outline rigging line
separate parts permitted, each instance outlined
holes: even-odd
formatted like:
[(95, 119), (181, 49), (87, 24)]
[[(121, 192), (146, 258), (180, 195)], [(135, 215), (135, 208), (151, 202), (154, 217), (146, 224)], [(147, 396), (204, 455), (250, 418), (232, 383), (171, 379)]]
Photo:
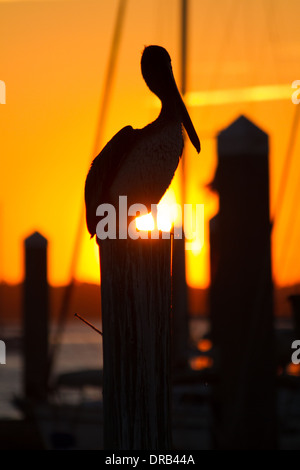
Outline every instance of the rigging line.
[(267, 41), (269, 48), (269, 54), (271, 57), (273, 68), (274, 76), (275, 74), (276, 83), (281, 83), (279, 75), (279, 69), (277, 65), (278, 64), (277, 55), (277, 50), (275, 51), (274, 45), (275, 41), (276, 43), (275, 38), (272, 38), (273, 34), (272, 28), (274, 19), (274, 13), (276, 6), (274, 6), (274, 2), (269, 2), (269, 6), (266, 2), (261, 2), (261, 9), (266, 29), (266, 33)]
[[(172, 298), (171, 298), (174, 317), (178, 317), (179, 313), (176, 307), (179, 304), (178, 297), (176, 305), (176, 294), (174, 295), (175, 290), (177, 290), (177, 295), (182, 296), (185, 300), (187, 295), (186, 290), (186, 272), (185, 249), (185, 239), (183, 234), (182, 239), (177, 241), (179, 249), (174, 252), (173, 239), (171, 236), (171, 255), (172, 269), (171, 273), (172, 291)], [(181, 0), (180, 5), (181, 9), (180, 36), (181, 72), (180, 89), (183, 99), (186, 92), (186, 77), (188, 40), (187, 42), (188, 22), (188, 0)], [(185, 202), (186, 194), (186, 186), (185, 182), (186, 174), (186, 153), (184, 147), (183, 149), (181, 158), (179, 186), (182, 207)], [(176, 263), (177, 268), (176, 272), (173, 271)], [(186, 310), (187, 305), (183, 306)], [(180, 294), (178, 294), (179, 290), (180, 285)], [(183, 139), (185, 138), (183, 133)]]
[(215, 63), (215, 67), (214, 72), (212, 75), (212, 80), (210, 81), (212, 90), (218, 88), (217, 84), (219, 81), (220, 76), (224, 63), (225, 53), (228, 48), (228, 43), (233, 33), (233, 26), (240, 8), (242, 7), (239, 2), (237, 6), (235, 0), (231, 0), (231, 4), (230, 4), (228, 13), (225, 21), (224, 22), (224, 27), (222, 33), (222, 39)]
[[(283, 241), (281, 245), (281, 256), (279, 256), (281, 270), (284, 272), (289, 256), (291, 245), (290, 241), (292, 240), (293, 232), (295, 228), (295, 218), (299, 204), (299, 194), (298, 190), (300, 183), (300, 176), (299, 174), (292, 204), (289, 207), (289, 212), (286, 225), (285, 236), (283, 237)], [(295, 144), (297, 126), (299, 122), (300, 112), (300, 106), (297, 104), (296, 114), (294, 119), (293, 134), (294, 132), (293, 139), (293, 145), (291, 153)]]
[[(188, 44), (187, 35), (188, 27), (187, 29), (188, 19), (188, 0), (181, 0), (181, 36), (180, 40), (181, 52), (181, 93), (184, 98), (186, 92), (187, 84), (187, 54)], [(181, 193), (182, 205), (185, 201), (186, 193), (185, 183), (186, 171), (186, 153), (183, 148), (181, 160)]]
[(181, 90), (183, 97), (186, 92), (186, 80), (187, 54), (188, 44), (187, 33), (188, 11), (188, 0), (181, 0), (181, 13), (182, 17), (181, 26)]
[(296, 139), (299, 120), (300, 114), (300, 106), (297, 105), (295, 111), (291, 130), (285, 158), (283, 170), (281, 176), (279, 187), (275, 201), (274, 210), (272, 220), (272, 226), (274, 229), (275, 222), (278, 223), (279, 216), (282, 210), (284, 198), (284, 194), (286, 189), (289, 171), (290, 170), (294, 147)]
[[(243, 65), (246, 60), (246, 65), (244, 71), (244, 77), (247, 76), (247, 85), (254, 86), (256, 82), (256, 73), (255, 69), (252, 64), (255, 58), (253, 58), (253, 48), (249, 48), (249, 41), (247, 41), (248, 37), (249, 25), (250, 23), (252, 27), (253, 22), (251, 16), (253, 16), (254, 9), (252, 7), (250, 2), (248, 3), (245, 2), (241, 7), (241, 11), (240, 30), (241, 28), (240, 38), (239, 42), (240, 46), (238, 54), (239, 54), (239, 59)], [(260, 48), (260, 53), (262, 53), (262, 48)]]
[[(112, 85), (116, 62), (119, 49), (124, 19), (127, 0), (119, 0), (119, 4), (116, 19), (106, 75), (100, 107), (99, 115), (93, 147), (92, 154), (93, 159), (96, 155), (101, 142), (102, 134), (112, 89)], [(53, 369), (54, 360), (57, 353), (65, 322), (67, 315), (75, 280), (75, 270), (77, 265), (83, 233), (85, 210), (83, 201), (81, 208), (77, 231), (76, 231), (74, 247), (70, 270), (70, 281), (65, 289), (58, 318), (58, 325), (54, 337), (53, 346), (49, 353), (48, 380)]]
[[(226, 53), (228, 49), (228, 43), (232, 36), (233, 32), (233, 26), (236, 20), (237, 14), (241, 6), (239, 2), (237, 6), (235, 0), (231, 0), (231, 4), (229, 6), (227, 15), (223, 22), (224, 26), (221, 33), (222, 39), (220, 42), (220, 47), (216, 54), (216, 58), (213, 71), (211, 75), (210, 86), (210, 90), (215, 90), (219, 88), (218, 84), (220, 81), (222, 70), (224, 69), (224, 65)], [(213, 111), (213, 107), (207, 107), (205, 115), (202, 116), (206, 122), (209, 122), (211, 114)]]
[(161, 44), (163, 42), (164, 32), (164, 27), (165, 23), (163, 19), (164, 17), (164, 8), (166, 4), (160, 0), (158, 0), (152, 4), (153, 6), (153, 14), (155, 18), (155, 22), (154, 26), (155, 30), (155, 36), (158, 40), (157, 44)]
[(106, 118), (112, 90), (113, 80), (115, 73), (116, 61), (119, 49), (123, 23), (127, 1), (128, 0), (120, 0), (117, 15), (114, 33), (106, 76), (104, 84), (104, 88), (100, 106), (100, 110), (99, 117), (96, 129), (96, 133), (95, 142), (93, 153), (93, 157), (97, 155), (101, 141), (103, 133), (104, 125), (106, 121)]
[[(295, 232), (293, 229), (295, 226), (294, 220), (291, 221), (287, 223), (286, 228), (287, 226), (286, 236), (284, 237), (284, 241), (281, 246), (281, 255), (279, 258), (279, 264), (283, 279), (285, 277), (288, 262), (290, 258), (292, 242)], [(297, 211), (299, 204), (299, 195), (296, 191), (294, 201), (292, 207), (296, 206), (297, 208), (295, 211), (291, 210), (290, 212), (291, 218), (295, 219)], [(297, 186), (299, 187), (300, 182), (300, 178), (298, 178)]]

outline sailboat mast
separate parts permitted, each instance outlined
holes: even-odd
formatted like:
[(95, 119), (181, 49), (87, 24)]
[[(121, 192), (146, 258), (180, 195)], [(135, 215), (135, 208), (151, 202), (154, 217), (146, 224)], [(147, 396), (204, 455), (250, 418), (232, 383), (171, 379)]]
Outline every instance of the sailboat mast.
[[(188, 6), (188, 0), (181, 0), (181, 84), (180, 82), (181, 92), (183, 98), (186, 92), (186, 80), (187, 58), (187, 28)], [(181, 192), (182, 204), (184, 204), (186, 195), (185, 192), (185, 169), (186, 171), (185, 164), (185, 152), (183, 152), (182, 159), (181, 184)]]

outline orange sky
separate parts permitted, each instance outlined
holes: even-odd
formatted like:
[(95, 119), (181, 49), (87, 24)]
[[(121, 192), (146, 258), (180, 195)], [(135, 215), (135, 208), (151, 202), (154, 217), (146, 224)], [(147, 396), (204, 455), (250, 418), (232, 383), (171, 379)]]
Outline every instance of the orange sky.
[[(23, 239), (36, 229), (49, 239), (49, 281), (53, 284), (66, 284), (69, 279), (77, 229), (83, 204), (83, 190), (86, 173), (92, 156), (97, 119), (118, 2), (102, 0), (85, 0), (16, 2), (0, 0), (0, 38), (1, 50), (0, 79), (6, 83), (6, 104), (0, 104), (0, 153), (1, 157), (0, 210), (0, 280), (11, 283), (20, 282), (23, 277)], [(187, 144), (187, 202), (205, 203), (205, 245), (197, 256), (189, 252), (187, 256), (187, 281), (192, 286), (206, 287), (209, 281), (208, 221), (218, 209), (217, 198), (204, 187), (213, 178), (216, 162), (216, 134), (240, 114), (245, 114), (270, 135), (271, 210), (277, 215), (274, 207), (296, 107), (289, 98), (253, 101), (229, 98), (238, 95), (236, 90), (259, 86), (288, 85), (300, 77), (300, 34), (299, 21), (300, 5), (297, 0), (254, 0), (247, 2), (236, 0), (190, 0), (188, 92), (205, 92), (208, 99), (205, 105), (188, 95), (189, 110), (203, 146), (200, 156)], [(103, 144), (124, 125), (143, 126), (156, 117), (158, 109), (140, 74), (140, 57), (145, 44), (159, 44), (167, 48), (172, 58), (175, 77), (180, 78), (180, 35), (179, 0), (128, 0), (110, 107), (103, 133)], [(299, 152), (300, 141), (297, 137), (286, 184), (282, 208), (273, 232), (273, 269), (275, 282), (281, 285), (300, 281), (300, 257), (299, 253), (300, 215), (297, 205), (297, 194), (300, 181)], [(81, 281), (99, 281), (98, 254), (84, 226), (74, 275)], [(212, 104), (210, 92), (225, 90), (226, 101)]]

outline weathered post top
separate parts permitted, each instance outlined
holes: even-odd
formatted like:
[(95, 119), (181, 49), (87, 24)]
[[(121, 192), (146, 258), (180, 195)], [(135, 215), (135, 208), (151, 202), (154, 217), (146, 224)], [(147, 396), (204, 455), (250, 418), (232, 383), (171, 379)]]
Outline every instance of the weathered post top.
[[(252, 196), (250, 206), (254, 208), (254, 197), (258, 196), (257, 190), (253, 196), (253, 184), (259, 185), (259, 189), (260, 195), (267, 204), (266, 210), (269, 211), (269, 167), (268, 159), (269, 145), (269, 139), (267, 134), (247, 118), (242, 115), (226, 128), (219, 132), (217, 139), (218, 163), (217, 169), (213, 180), (211, 184), (211, 189), (217, 191), (220, 196), (220, 202), (223, 207), (226, 200), (232, 211), (232, 200), (235, 200), (234, 205), (238, 204), (236, 197), (236, 192), (243, 194), (246, 198), (251, 192)], [(239, 197), (241, 212), (245, 212), (242, 206), (244, 203), (243, 198)]]
[(218, 153), (219, 161), (224, 157), (241, 157), (245, 155), (248, 155), (252, 157), (268, 156), (268, 135), (247, 118), (243, 115), (242, 115), (225, 129), (218, 134)]
[(35, 231), (35, 232), (27, 237), (24, 242), (26, 247), (46, 247), (48, 243), (48, 240), (42, 235), (39, 232)]

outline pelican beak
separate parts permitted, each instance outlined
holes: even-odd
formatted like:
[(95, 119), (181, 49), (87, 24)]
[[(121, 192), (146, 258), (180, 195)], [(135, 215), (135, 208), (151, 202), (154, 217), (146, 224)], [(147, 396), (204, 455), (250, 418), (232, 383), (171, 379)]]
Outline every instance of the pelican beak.
[(201, 149), (200, 141), (194, 127), (188, 112), (181, 95), (179, 91), (175, 81), (174, 76), (173, 77), (173, 81), (175, 88), (175, 94), (177, 102), (177, 105), (180, 111), (182, 122), (183, 125), (188, 135), (191, 142), (199, 154)]
[(194, 127), (188, 112), (182, 98), (180, 95), (181, 103), (182, 122), (191, 142), (197, 151), (199, 153), (200, 153), (201, 147), (200, 141)]

